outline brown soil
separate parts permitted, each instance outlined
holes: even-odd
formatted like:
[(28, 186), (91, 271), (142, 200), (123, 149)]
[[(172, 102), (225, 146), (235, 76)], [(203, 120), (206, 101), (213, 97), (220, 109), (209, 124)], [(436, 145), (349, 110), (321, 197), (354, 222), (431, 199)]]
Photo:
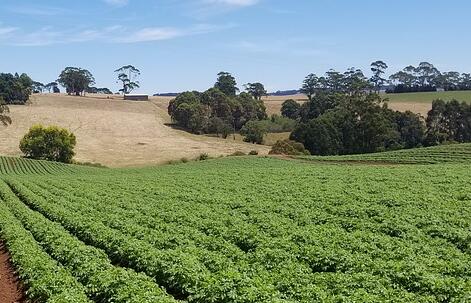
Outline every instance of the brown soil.
[(0, 241), (0, 303), (9, 303), (24, 302), (24, 294), (21, 288), (20, 283), (13, 269), (10, 261), (10, 257), (3, 243)]

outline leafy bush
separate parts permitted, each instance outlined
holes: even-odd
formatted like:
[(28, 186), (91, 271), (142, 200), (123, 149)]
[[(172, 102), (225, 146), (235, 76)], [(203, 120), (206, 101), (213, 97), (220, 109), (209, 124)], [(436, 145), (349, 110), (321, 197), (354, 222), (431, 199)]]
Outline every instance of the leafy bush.
[(249, 152), (249, 155), (258, 155), (258, 151), (254, 150), (253, 150)]
[(231, 156), (245, 156), (246, 154), (245, 153), (240, 151), (237, 151), (233, 153), (232, 152)]
[(309, 151), (305, 149), (303, 144), (295, 141), (289, 140), (278, 140), (273, 146), (269, 154), (291, 155), (310, 155)]
[(65, 129), (54, 126), (45, 127), (41, 125), (36, 125), (31, 127), (28, 133), (20, 140), (20, 149), (26, 157), (35, 159), (71, 163), (74, 155), (75, 154), (73, 150), (76, 144), (76, 136)]
[(276, 133), (289, 132), (293, 131), (296, 127), (296, 121), (292, 119), (278, 115), (275, 114), (270, 117), (270, 119), (262, 120), (259, 123), (266, 129), (268, 133)]
[(240, 130), (241, 135), (245, 136), (244, 141), (247, 142), (253, 143), (262, 144), (264, 136), (267, 132), (266, 127), (259, 121), (249, 121), (249, 122), (245, 124), (241, 131)]
[(208, 160), (209, 159), (209, 155), (206, 153), (201, 153), (198, 158), (199, 162), (200, 161)]

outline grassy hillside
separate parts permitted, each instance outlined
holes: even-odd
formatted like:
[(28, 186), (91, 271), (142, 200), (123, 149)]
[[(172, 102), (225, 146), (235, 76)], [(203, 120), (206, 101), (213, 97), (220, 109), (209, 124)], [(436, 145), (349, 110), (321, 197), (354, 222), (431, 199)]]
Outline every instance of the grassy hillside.
[[(455, 164), (385, 166), (313, 164), (267, 158), (237, 157), (142, 169), (95, 169), (93, 173), (82, 170), (56, 175), (0, 175), (0, 236), (6, 243), (16, 267), (29, 290), (27, 295), (41, 303), (65, 295), (69, 302), (215, 302), (381, 302), (394, 298), (394, 302), (465, 302), (471, 298), (471, 215), (469, 185), (471, 181), (471, 163)], [(457, 150), (448, 148), (450, 158)], [(31, 161), (17, 160), (24, 163), (34, 167)]]
[(392, 94), (388, 94), (384, 95), (389, 99), (389, 101), (393, 103), (397, 102), (418, 103), (430, 103), (437, 99), (442, 99), (448, 101), (454, 99), (461, 101), (471, 102), (471, 91), (452, 91), (450, 92), (428, 92), (412, 93)]
[(194, 135), (167, 126), (168, 118), (167, 111), (156, 105), (166, 98), (152, 98), (152, 102), (142, 102), (124, 101), (115, 95), (110, 100), (103, 96), (88, 95), (84, 97), (68, 96), (60, 94), (34, 94), (30, 105), (14, 105), (10, 106), (11, 117), (13, 122), (9, 127), (0, 126), (0, 155), (20, 156), (19, 142), (33, 124), (55, 125), (66, 128), (75, 134), (77, 138), (77, 144), (75, 148), (76, 161), (98, 163), (110, 167), (127, 167), (155, 165), (164, 163), (170, 160), (178, 160), (184, 157), (191, 159), (196, 157), (203, 153), (207, 153), (213, 156), (227, 155), (237, 151), (242, 151), (247, 153), (255, 148), (262, 154), (268, 153), (269, 148), (264, 146), (256, 146), (246, 143)]
[(471, 143), (459, 144), (446, 145), (424, 148), (410, 149), (386, 152), (368, 154), (354, 155), (330, 156), (304, 156), (298, 158), (311, 161), (340, 162), (369, 162), (376, 163), (421, 164), (452, 163), (466, 163), (471, 164)]

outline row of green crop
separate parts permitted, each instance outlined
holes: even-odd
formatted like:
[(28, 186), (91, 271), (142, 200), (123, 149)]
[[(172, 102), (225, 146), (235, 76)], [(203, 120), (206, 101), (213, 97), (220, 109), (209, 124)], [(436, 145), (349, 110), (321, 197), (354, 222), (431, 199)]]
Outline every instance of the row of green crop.
[(10, 157), (0, 157), (0, 174), (16, 175), (31, 174), (57, 174), (70, 173), (74, 172), (78, 168), (73, 166), (60, 163), (20, 158)]
[[(140, 176), (120, 174), (89, 178), (60, 180), (50, 178), (43, 183), (22, 181), (41, 203), (42, 212), (65, 225), (71, 231), (105, 249), (110, 254), (121, 251), (116, 257), (148, 273), (157, 266), (164, 269), (161, 284), (177, 283), (174, 289), (189, 294), (192, 301), (224, 301), (221, 292), (231, 290), (235, 292), (242, 290), (240, 280), (229, 279), (220, 268), (229, 268), (233, 277), (249, 277), (244, 283), (259, 281), (265, 285), (274, 285), (274, 289), (261, 289), (255, 283), (252, 298), (247, 291), (233, 294), (235, 300), (261, 302), (264, 298), (253, 294), (269, 291), (278, 298), (301, 302), (339, 300), (346, 298), (362, 301), (378, 301), (386, 296), (393, 297), (398, 301), (428, 301), (465, 300), (470, 294), (469, 274), (466, 269), (470, 261), (463, 243), (468, 235), (465, 231), (470, 222), (458, 201), (468, 199), (465, 189), (453, 199), (449, 191), (459, 189), (468, 179), (456, 181), (454, 177), (467, 172), (458, 166), (451, 168), (409, 169), (314, 167), (267, 159), (219, 161), (154, 170)], [(164, 257), (161, 263), (147, 259), (154, 268), (134, 260), (152, 254)], [(132, 243), (144, 249), (126, 256), (128, 243)], [(164, 262), (175, 264), (175, 270)], [(428, 211), (429, 204), (434, 206), (432, 212)], [(183, 283), (192, 283), (185, 289)]]
[[(66, 205), (73, 205), (65, 199), (51, 194), (46, 196), (31, 184), (27, 184), (29, 188), (33, 188), (34, 192), (14, 180), (9, 182), (13, 189), (32, 207), (42, 212), (51, 219), (60, 222), (72, 232), (85, 241), (103, 249), (115, 260), (119, 260), (122, 264), (143, 272), (153, 277), (173, 293), (180, 297), (187, 298), (193, 302), (283, 302), (278, 292), (264, 280), (253, 280), (238, 273), (230, 263), (226, 263), (218, 254), (201, 253), (199, 249), (194, 247), (171, 250), (159, 250), (149, 243), (129, 236), (107, 226), (90, 213), (71, 212), (67, 210)], [(197, 256), (208, 258), (207, 263), (212, 262), (220, 269), (215, 276), (198, 260)], [(222, 261), (225, 267), (218, 266)]]
[(50, 221), (40, 214), (26, 207), (3, 182), (0, 187), (4, 200), (13, 214), (17, 217), (51, 256), (62, 264), (73, 273), (74, 277), (85, 286), (87, 294), (96, 302), (133, 302), (137, 303), (150, 302), (176, 302), (161, 288), (155, 284), (153, 280), (146, 276), (124, 268), (113, 266), (105, 253), (98, 249), (87, 245), (72, 236), (59, 224)]
[(471, 163), (471, 144), (454, 144), (452, 145), (448, 145), (426, 148), (419, 148), (407, 150), (402, 150), (387, 152), (369, 154), (334, 156), (301, 156), (300, 159), (315, 161), (369, 161), (395, 163), (414, 164), (426, 164), (449, 163)]
[[(116, 228), (120, 229), (124, 233), (136, 236), (154, 245), (161, 246), (165, 246), (165, 241), (169, 241), (168, 246), (176, 245), (181, 246), (195, 240), (198, 247), (208, 247), (210, 243), (223, 254), (232, 254), (233, 258), (238, 259), (242, 258), (240, 254), (234, 253), (234, 250), (227, 250), (227, 242), (221, 242), (219, 237), (215, 237), (211, 238), (202, 236), (193, 229), (175, 226), (170, 224), (165, 224), (165, 232), (155, 231), (163, 228), (161, 220), (154, 219), (162, 213), (153, 213), (151, 208), (142, 209), (142, 205), (149, 205), (143, 203), (135, 205), (129, 202), (122, 204), (127, 206), (120, 211), (112, 207), (114, 199), (119, 198), (111, 196), (108, 200), (99, 199), (101, 203), (97, 205), (90, 191), (86, 192), (78, 187), (77, 196), (88, 196), (88, 199), (73, 198), (70, 194), (71, 188), (67, 188), (62, 192), (53, 189), (49, 187), (54, 196), (61, 196), (65, 197), (72, 202), (69, 211), (74, 213), (82, 211), (89, 216), (101, 219), (105, 225), (108, 222), (119, 222)], [(328, 271), (339, 267), (339, 256), (331, 255), (326, 260), (324, 256), (315, 256), (316, 260), (312, 259), (312, 251), (310, 251), (311, 255), (307, 254), (303, 254), (299, 249), (292, 253), (300, 254), (314, 267), (319, 271)], [(224, 235), (229, 237), (222, 240), (231, 240), (231, 233), (226, 230), (223, 232), (219, 232), (219, 236)], [(355, 268), (354, 264), (348, 264), (347, 259), (343, 259), (343, 268), (350, 266), (350, 270)], [(363, 266), (369, 266), (372, 271), (376, 266), (367, 264), (368, 260), (363, 259)], [(396, 232), (386, 225), (384, 233), (391, 233)], [(256, 260), (253, 258), (244, 261), (250, 262), (251, 265), (255, 265)], [(140, 199), (147, 198), (141, 188)], [(317, 250), (316, 254), (325, 253), (324, 249)], [(337, 247), (337, 254), (340, 255), (342, 250)], [(261, 240), (265, 237), (259, 235), (257, 240)], [(172, 232), (178, 229), (180, 234)], [(399, 283), (410, 283), (405, 280)], [(185, 212), (179, 212), (180, 216)], [(246, 230), (248, 226), (241, 228)], [(266, 260), (258, 260), (262, 262), (266, 262)], [(416, 279), (413, 283), (419, 283)], [(427, 287), (425, 283), (422, 288)], [(113, 192), (121, 192), (118, 190)], [(274, 218), (270, 218), (275, 222)]]
[(6, 244), (11, 256), (12, 261), (19, 274), (19, 277), (27, 288), (27, 297), (31, 302), (64, 303), (80, 303), (90, 302), (85, 293), (85, 288), (72, 277), (72, 275), (46, 253), (41, 248), (30, 233), (24, 229), (22, 225), (10, 211), (3, 199), (9, 200), (4, 191), (0, 191), (0, 237)]

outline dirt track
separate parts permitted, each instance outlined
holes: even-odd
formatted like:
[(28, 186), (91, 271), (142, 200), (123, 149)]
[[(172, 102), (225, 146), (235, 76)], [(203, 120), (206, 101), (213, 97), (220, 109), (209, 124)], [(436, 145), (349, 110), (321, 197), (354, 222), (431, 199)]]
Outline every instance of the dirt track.
[(169, 118), (165, 110), (166, 99), (153, 98), (151, 102), (137, 102), (114, 99), (98, 98), (94, 96), (88, 97), (74, 97), (62, 95), (44, 94), (32, 96), (32, 104), (10, 106), (11, 115), (13, 124), (0, 130), (0, 155), (20, 155), (19, 142), (21, 138), (33, 124), (54, 125), (69, 128), (77, 137), (76, 160), (84, 162), (93, 162), (112, 167), (139, 166), (159, 164), (184, 157), (193, 158), (202, 153), (207, 153), (213, 156), (226, 155), (240, 150), (247, 153), (251, 150), (258, 150), (260, 154), (267, 154), (269, 147), (248, 144), (204, 136), (198, 136), (166, 126)]
[(24, 295), (20, 288), (20, 286), (17, 278), (9, 260), (9, 256), (2, 242), (0, 242), (0, 303), (11, 303), (22, 302)]

